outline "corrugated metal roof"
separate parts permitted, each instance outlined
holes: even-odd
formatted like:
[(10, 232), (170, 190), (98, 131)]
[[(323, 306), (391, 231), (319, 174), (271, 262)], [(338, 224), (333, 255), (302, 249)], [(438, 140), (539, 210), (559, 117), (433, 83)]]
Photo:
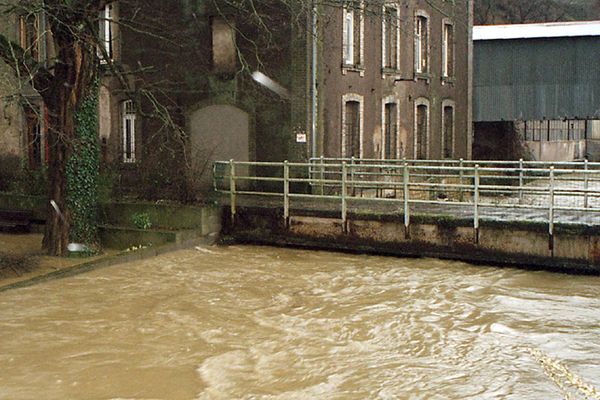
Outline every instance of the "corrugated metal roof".
[(600, 36), (600, 21), (579, 21), (577, 22), (567, 22), (549, 23), (527, 24), (497, 25), (489, 25), (475, 26), (473, 30), (473, 40), (496, 40), (519, 39), (549, 38), (558, 37)]

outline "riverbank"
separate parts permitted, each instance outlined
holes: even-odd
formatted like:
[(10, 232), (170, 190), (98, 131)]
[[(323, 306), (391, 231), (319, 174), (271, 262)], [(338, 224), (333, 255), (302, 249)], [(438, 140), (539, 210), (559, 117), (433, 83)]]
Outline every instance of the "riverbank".
[(20, 288), (51, 280), (75, 275), (93, 270), (125, 263), (147, 259), (165, 253), (195, 246), (209, 245), (215, 242), (216, 236), (199, 237), (191, 240), (157, 246), (131, 248), (124, 251), (109, 249), (104, 250), (101, 254), (95, 256), (82, 258), (71, 258), (51, 257), (44, 254), (41, 249), (42, 234), (8, 234), (0, 233), (0, 255), (4, 260), (0, 259), (0, 292), (12, 289)]
[(115, 250), (105, 250), (103, 253), (96, 256), (84, 258), (71, 258), (51, 257), (44, 254), (42, 250), (42, 234), (6, 234), (2, 233), (0, 236), (0, 257), (2, 257), (0, 268), (0, 289), (5, 286), (21, 282), (52, 273), (55, 273), (85, 263), (93, 262), (120, 253)]

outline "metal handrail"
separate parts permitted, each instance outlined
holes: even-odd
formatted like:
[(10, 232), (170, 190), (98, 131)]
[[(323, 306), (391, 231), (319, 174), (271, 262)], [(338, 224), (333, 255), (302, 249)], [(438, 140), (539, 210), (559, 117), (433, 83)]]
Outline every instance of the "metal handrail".
[[(600, 213), (600, 163), (582, 162), (558, 162), (554, 163), (522, 161), (424, 160), (387, 160), (316, 158), (306, 163), (296, 162), (258, 162), (216, 161), (213, 166), (214, 191), (230, 195), (231, 219), (235, 221), (237, 195), (250, 195), (283, 197), (285, 227), (289, 226), (290, 214), (290, 200), (296, 198), (339, 200), (341, 204), (341, 219), (345, 232), (348, 228), (348, 202), (358, 200), (383, 203), (399, 203), (403, 205), (406, 236), (410, 231), (411, 205), (418, 204), (472, 206), (473, 210), (473, 228), (478, 242), (482, 207), (494, 207), (512, 209), (546, 210), (550, 245), (552, 250), (557, 211), (577, 211), (585, 214)], [(525, 196), (535, 196), (535, 200), (544, 199), (543, 204), (525, 204)], [(296, 185), (310, 188), (310, 193), (294, 192)], [(269, 191), (260, 188), (260, 185), (275, 185), (275, 190)], [(565, 197), (582, 201), (572, 201), (568, 204), (560, 204)], [(268, 167), (269, 171), (263, 171), (259, 174), (256, 167)], [(388, 198), (384, 195), (388, 190), (393, 192), (393, 198)], [(429, 198), (424, 198), (419, 193), (429, 194)], [(594, 224), (600, 225), (600, 217)]]

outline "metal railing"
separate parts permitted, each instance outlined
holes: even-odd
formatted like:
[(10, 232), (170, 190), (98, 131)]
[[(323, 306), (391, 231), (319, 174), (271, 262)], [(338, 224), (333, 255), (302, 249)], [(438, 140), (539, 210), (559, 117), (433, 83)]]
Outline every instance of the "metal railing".
[(306, 163), (278, 162), (254, 162), (218, 161), (213, 165), (214, 189), (229, 196), (231, 215), (235, 220), (238, 195), (246, 195), (282, 198), (283, 216), (287, 227), (290, 219), (290, 200), (298, 199), (337, 202), (344, 230), (347, 231), (349, 204), (357, 200), (380, 204), (402, 204), (405, 229), (408, 236), (414, 206), (431, 206), (430, 212), (436, 212), (452, 206), (458, 206), (472, 217), (477, 240), (483, 209), (487, 207), (526, 214), (529, 209), (543, 214), (551, 240), (557, 220), (557, 213), (566, 212), (577, 213), (575, 219), (591, 225), (600, 225), (600, 163), (574, 162), (485, 161), (459, 160), (388, 160), (315, 158)]

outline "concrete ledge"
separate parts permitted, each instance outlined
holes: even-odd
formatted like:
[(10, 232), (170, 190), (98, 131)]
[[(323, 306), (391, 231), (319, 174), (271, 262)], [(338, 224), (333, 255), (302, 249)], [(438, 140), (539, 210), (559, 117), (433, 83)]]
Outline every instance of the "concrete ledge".
[(134, 228), (132, 216), (136, 214), (143, 213), (148, 215), (153, 227), (158, 228), (167, 228), (175, 230), (198, 229), (205, 225), (210, 218), (212, 214), (218, 214), (219, 210), (217, 207), (209, 206), (191, 206), (176, 204), (163, 204), (136, 202), (137, 203), (117, 202), (111, 203), (104, 203), (99, 206), (100, 220), (107, 225), (120, 226)]
[(103, 247), (120, 250), (124, 250), (133, 246), (146, 245), (159, 246), (168, 243), (173, 243), (177, 242), (177, 232), (173, 231), (159, 230), (143, 230), (132, 228), (128, 228), (112, 226), (99, 226), (99, 236)]

